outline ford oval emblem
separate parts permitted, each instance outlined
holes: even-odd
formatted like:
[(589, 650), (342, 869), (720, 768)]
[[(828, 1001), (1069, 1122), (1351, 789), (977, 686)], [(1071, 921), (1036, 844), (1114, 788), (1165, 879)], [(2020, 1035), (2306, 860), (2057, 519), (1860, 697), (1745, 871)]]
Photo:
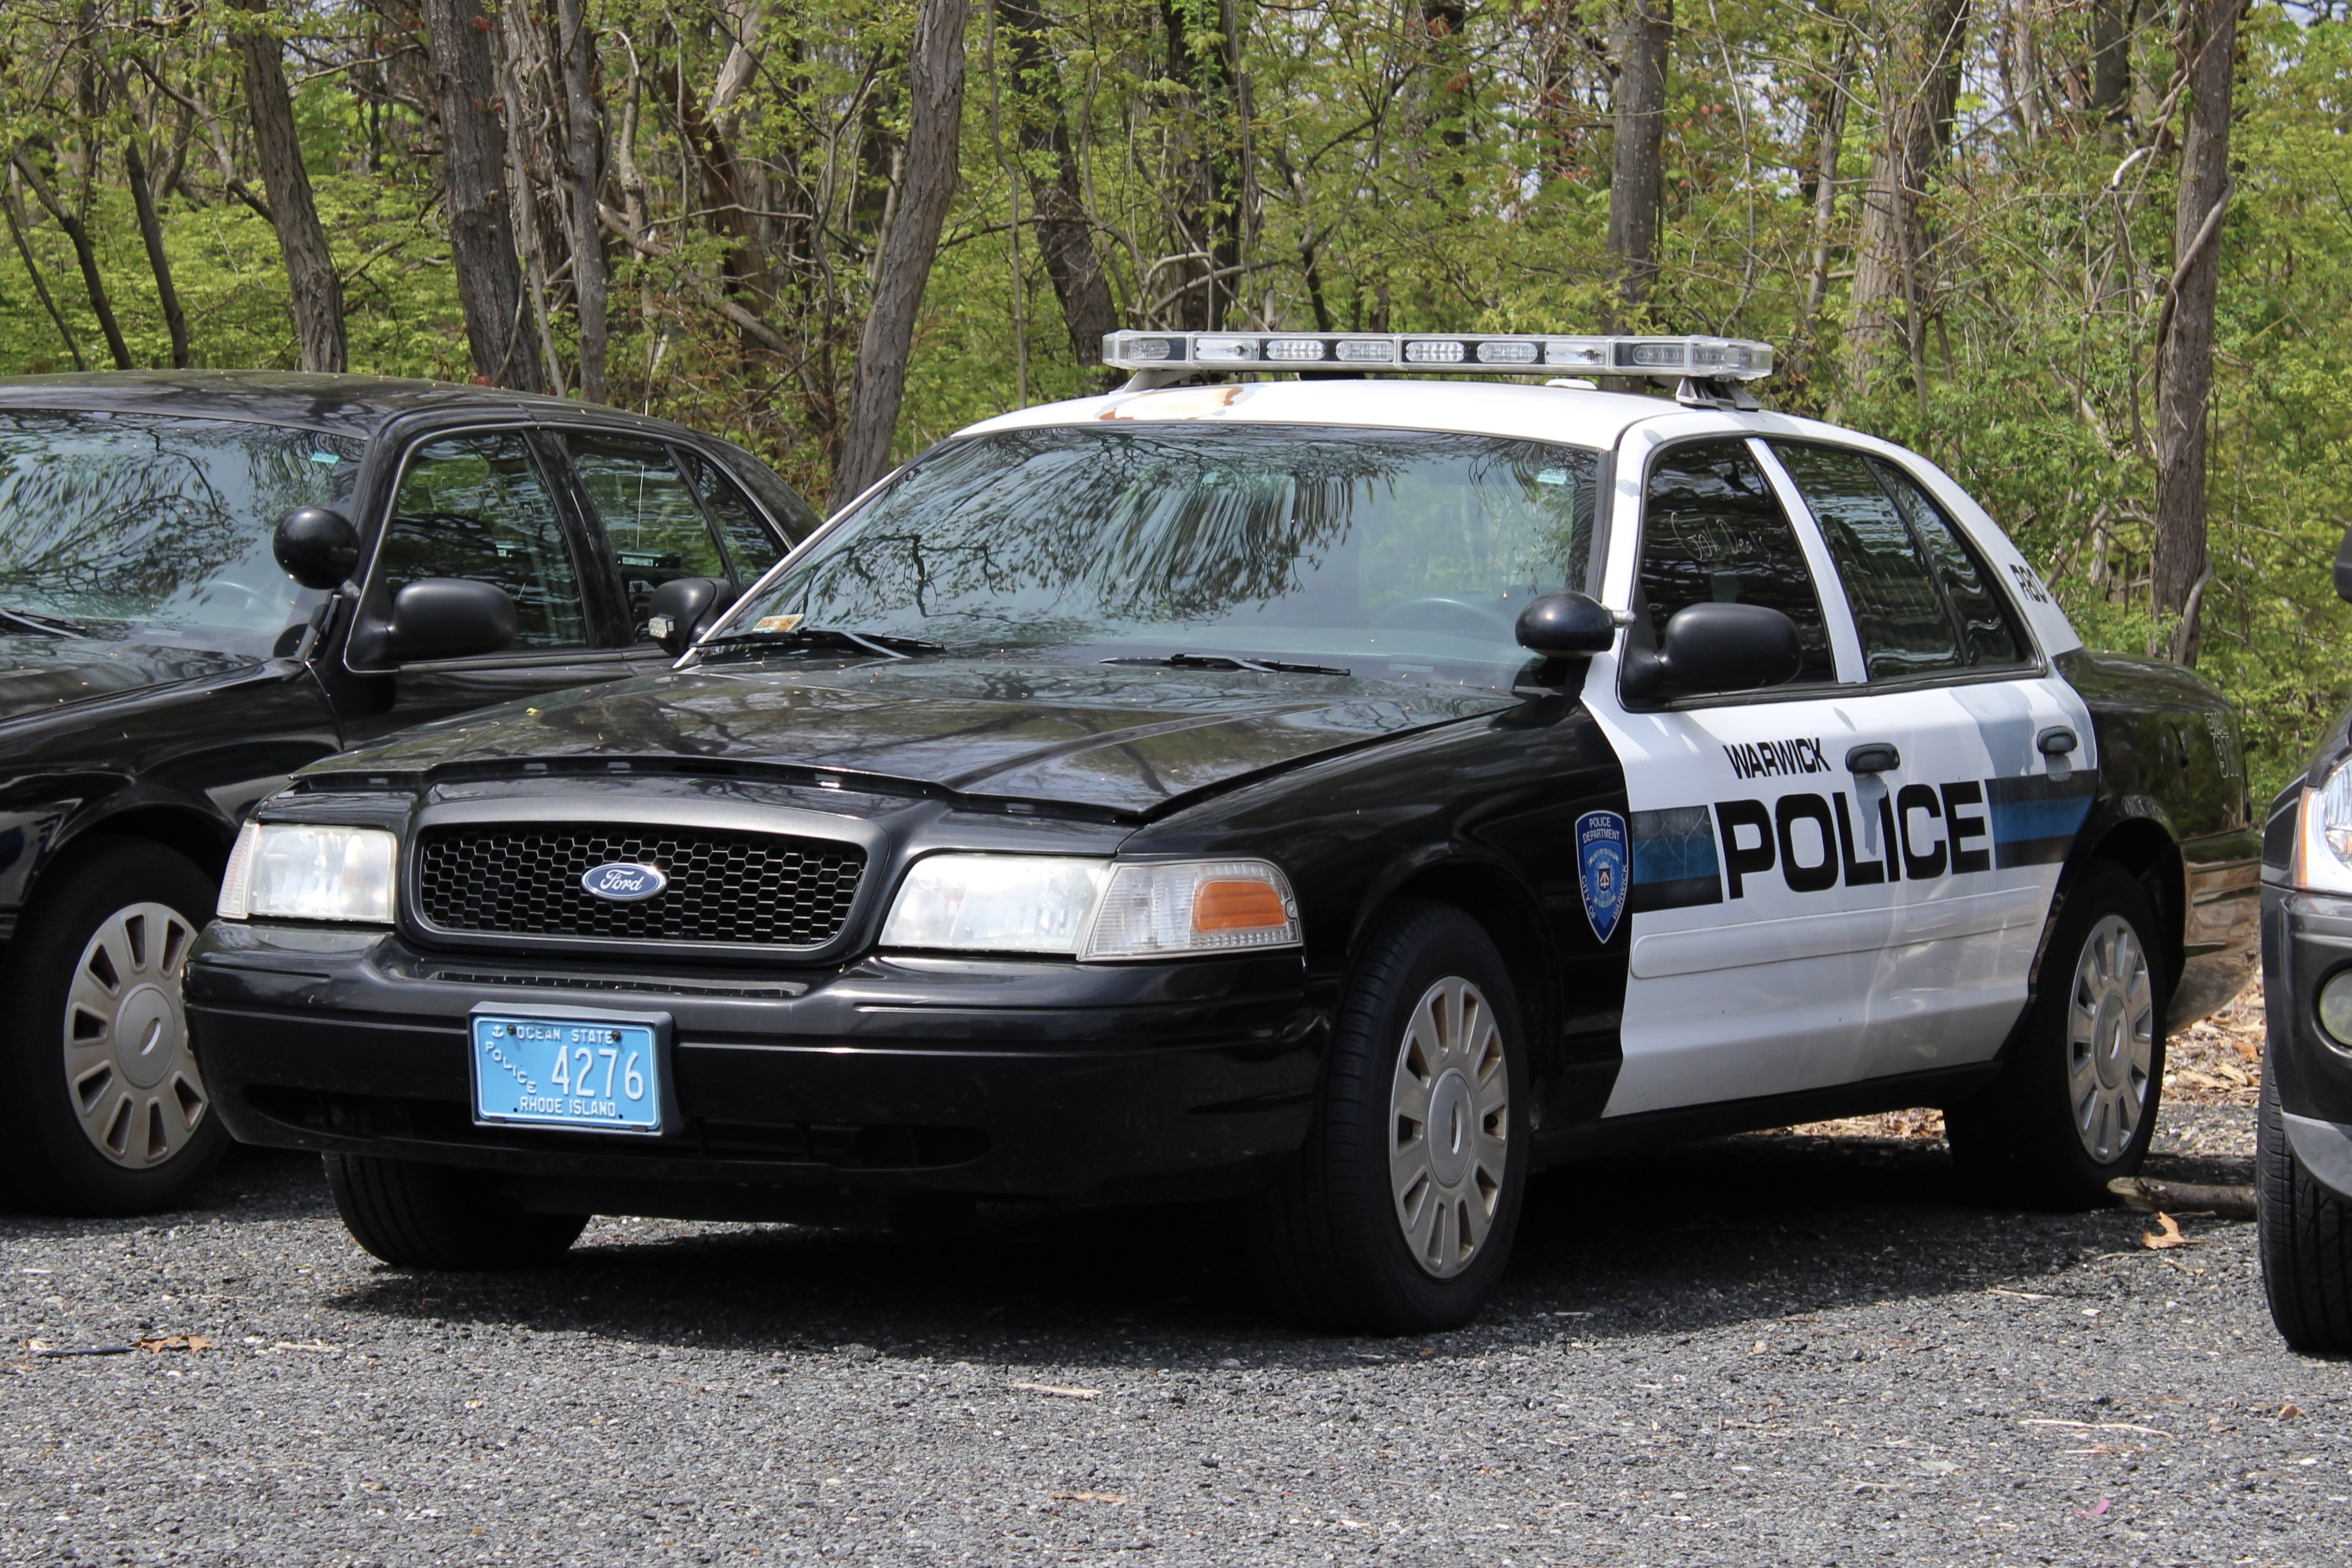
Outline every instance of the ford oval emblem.
[(630, 862), (608, 862), (593, 867), (582, 875), (581, 885), (589, 895), (614, 902), (636, 902), (653, 897), (664, 891), (668, 880), (664, 871), (651, 864)]

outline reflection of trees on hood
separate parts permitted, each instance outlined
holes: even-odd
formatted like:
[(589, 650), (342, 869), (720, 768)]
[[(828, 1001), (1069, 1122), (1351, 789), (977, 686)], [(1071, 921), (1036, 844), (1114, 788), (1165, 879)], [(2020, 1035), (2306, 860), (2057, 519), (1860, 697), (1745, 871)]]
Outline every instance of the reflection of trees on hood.
[(1497, 491), (1554, 516), (1559, 555), (1580, 550), (1591, 514), (1588, 464), (1571, 486), (1539, 486), (1537, 475), (1590, 455), (1546, 444), (1441, 434), (1396, 434), (1229, 425), (1177, 432), (1063, 427), (1002, 433), (964, 444), (913, 471), (852, 525), (839, 546), (780, 584), (767, 611), (802, 611), (822, 622), (872, 624), (897, 612), (1017, 621), (1026, 632), (1066, 616), (1075, 628), (1113, 622), (1202, 622), (1298, 592), (1377, 497), (1394, 499), (1401, 483), (1438, 473), (1467, 491)]
[(90, 613), (146, 612), (236, 564), (267, 543), (270, 527), (283, 512), (335, 489), (334, 480), (309, 460), (314, 450), (344, 444), (310, 433), (257, 425), (30, 413), (0, 414), (0, 512), (9, 522), (0, 539), (0, 583), (84, 602)]

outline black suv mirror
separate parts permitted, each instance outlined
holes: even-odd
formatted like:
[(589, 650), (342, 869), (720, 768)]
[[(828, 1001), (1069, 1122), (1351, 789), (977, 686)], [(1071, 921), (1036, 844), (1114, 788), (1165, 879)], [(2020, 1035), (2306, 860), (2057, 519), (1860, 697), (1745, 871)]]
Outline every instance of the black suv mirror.
[(1755, 690), (1784, 683), (1799, 672), (1801, 657), (1795, 623), (1785, 614), (1767, 607), (1737, 603), (1704, 602), (1686, 606), (1668, 620), (1660, 651), (1628, 655), (1622, 684), (1626, 695), (1636, 697)]
[(737, 596), (731, 585), (705, 576), (673, 579), (656, 587), (650, 598), (646, 632), (672, 656), (679, 655), (731, 605)]
[(1516, 636), (1520, 645), (1539, 655), (1551, 658), (1605, 652), (1613, 643), (1616, 627), (1609, 611), (1591, 597), (1574, 591), (1560, 591), (1538, 597), (1522, 611), (1516, 622)]
[(272, 541), (276, 562), (305, 589), (335, 590), (348, 580), (358, 564), (360, 543), (356, 529), (343, 513), (328, 507), (306, 506), (289, 512), (278, 526)]
[(503, 589), (489, 583), (460, 579), (424, 579), (406, 585), (394, 596), (385, 644), (393, 656), (403, 661), (459, 658), (499, 652), (510, 646), (517, 637), (518, 621), (514, 601)]

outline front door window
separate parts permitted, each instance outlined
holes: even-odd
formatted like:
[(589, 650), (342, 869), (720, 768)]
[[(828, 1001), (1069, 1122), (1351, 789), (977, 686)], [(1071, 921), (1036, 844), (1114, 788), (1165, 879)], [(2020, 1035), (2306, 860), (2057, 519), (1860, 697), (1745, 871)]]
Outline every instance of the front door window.
[(520, 432), (499, 432), (450, 437), (430, 443), (413, 454), (402, 480), (382, 556), (382, 572), (390, 595), (414, 581), (434, 577), (486, 581), (505, 590), (517, 606), (518, 649), (583, 647), (588, 640), (579, 568), (544, 477)]

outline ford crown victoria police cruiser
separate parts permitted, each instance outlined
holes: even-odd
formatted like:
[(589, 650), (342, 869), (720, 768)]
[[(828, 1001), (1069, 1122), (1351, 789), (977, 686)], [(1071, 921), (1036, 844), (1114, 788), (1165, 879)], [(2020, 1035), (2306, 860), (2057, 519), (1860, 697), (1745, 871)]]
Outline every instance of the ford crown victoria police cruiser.
[[(2158, 1109), (2165, 1031), (2235, 994), (2252, 961), (2259, 861), (2231, 711), (2185, 672), (2090, 653), (1991, 518), (1931, 463), (1851, 431), (1761, 411), (1748, 392), (1771, 350), (1724, 340), (1123, 332), (1106, 346), (1137, 377), (1118, 393), (1023, 411), (963, 431), (858, 498), (730, 610), (714, 584), (670, 583), (657, 610), (684, 656), (673, 672), (435, 725), (308, 769), (247, 831), (187, 978), (193, 1028), (223, 1115), (246, 1140), (323, 1151), (345, 1222), (381, 1258), (418, 1266), (507, 1264), (561, 1252), (591, 1213), (794, 1216), (923, 1195), (1240, 1198), (1277, 1299), (1310, 1322), (1395, 1331), (1460, 1322), (1496, 1287), (1531, 1169), (1723, 1132), (1900, 1106), (1945, 1106), (1956, 1156), (1990, 1186), (2035, 1203), (2087, 1204), (2144, 1156)], [(1411, 370), (1642, 375), (1680, 382), (1675, 402), (1559, 386), (1372, 378)]]

